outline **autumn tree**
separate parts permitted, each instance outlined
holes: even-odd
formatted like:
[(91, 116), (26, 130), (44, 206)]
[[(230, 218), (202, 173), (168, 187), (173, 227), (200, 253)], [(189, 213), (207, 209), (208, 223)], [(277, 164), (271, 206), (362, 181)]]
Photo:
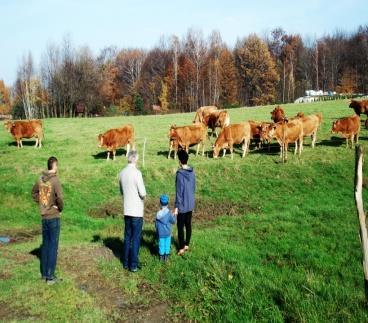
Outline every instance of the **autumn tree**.
[(244, 104), (258, 105), (271, 103), (276, 99), (276, 85), (279, 79), (275, 67), (275, 63), (272, 58), (265, 42), (261, 40), (257, 35), (253, 34), (248, 37), (238, 42), (235, 49), (235, 56), (240, 82), (240, 89), (242, 93), (241, 97)]
[(9, 90), (5, 85), (4, 81), (0, 79), (0, 114), (9, 114), (11, 109), (10, 95), (10, 91)]

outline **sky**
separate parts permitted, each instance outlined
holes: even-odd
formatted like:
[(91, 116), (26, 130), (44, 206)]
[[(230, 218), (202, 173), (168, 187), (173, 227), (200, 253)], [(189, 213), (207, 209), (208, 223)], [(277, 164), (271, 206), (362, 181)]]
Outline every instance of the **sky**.
[(60, 44), (67, 34), (75, 47), (88, 45), (96, 55), (103, 48), (108, 46), (149, 48), (157, 44), (162, 35), (175, 35), (182, 37), (189, 28), (201, 29), (206, 37), (214, 30), (220, 31), (223, 39), (229, 46), (233, 46), (237, 39), (254, 32), (262, 36), (274, 28), (280, 26), (289, 33), (297, 33), (310, 38), (317, 37), (339, 30), (352, 32), (360, 25), (368, 24), (367, 0), (277, 0), (211, 0), (134, 0), (0, 0), (0, 77), (9, 86), (15, 81), (17, 68), (23, 56), (30, 51), (37, 65), (48, 44)]

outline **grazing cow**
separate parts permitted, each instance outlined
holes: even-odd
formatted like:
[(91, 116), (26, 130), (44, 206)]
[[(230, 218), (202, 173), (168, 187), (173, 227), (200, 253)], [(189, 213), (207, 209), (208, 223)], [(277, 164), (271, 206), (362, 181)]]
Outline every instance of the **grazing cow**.
[(351, 140), (352, 146), (353, 148), (354, 142), (354, 137), (356, 137), (356, 143), (357, 145), (359, 136), (360, 128), (360, 117), (359, 115), (355, 115), (350, 117), (346, 117), (339, 119), (332, 124), (332, 133), (341, 133), (344, 138), (345, 136), (346, 140), (346, 146), (348, 149), (349, 143), (349, 137)]
[(242, 157), (244, 157), (247, 151), (249, 144), (251, 136), (251, 127), (248, 121), (240, 124), (234, 124), (224, 127), (217, 138), (215, 143), (213, 147), (213, 157), (217, 158), (222, 148), (223, 150), (223, 158), (226, 153), (226, 149), (229, 148), (230, 150), (232, 160), (233, 158), (233, 144), (239, 144), (243, 143), (242, 147), (243, 151)]
[(262, 144), (264, 141), (262, 137), (262, 128), (263, 122), (262, 122), (250, 120), (247, 122), (249, 122), (251, 129), (251, 140), (254, 140), (256, 147), (256, 149), (260, 149)]
[(366, 114), (368, 117), (368, 100), (356, 101), (358, 100), (351, 100), (350, 105), (349, 103), (349, 108), (350, 108), (354, 109), (355, 113), (359, 116), (362, 114)]
[(4, 126), (7, 130), (13, 136), (17, 143), (18, 148), (23, 148), (22, 142), (22, 138), (31, 138), (35, 137), (36, 139), (35, 148), (39, 147), (40, 148), (42, 147), (43, 131), (43, 125), (41, 120), (33, 119), (35, 120), (22, 121), (24, 120), (16, 121), (8, 121), (4, 122)]
[(98, 137), (99, 144), (98, 147), (106, 147), (107, 151), (107, 160), (109, 160), (111, 150), (113, 153), (113, 160), (115, 160), (116, 150), (120, 147), (126, 146), (126, 155), (128, 155), (131, 145), (134, 150), (134, 129), (132, 125), (128, 124), (121, 128), (111, 129), (107, 131), (103, 134), (99, 134)]
[(196, 112), (195, 117), (193, 121), (193, 123), (203, 123), (204, 117), (209, 114), (217, 111), (219, 109), (215, 106), (203, 106), (199, 108), (198, 108)]
[(276, 123), (277, 123), (284, 120), (285, 118), (285, 113), (283, 109), (279, 106), (277, 106), (274, 110), (270, 112), (271, 116), (271, 120), (272, 120)]
[(322, 122), (322, 113), (319, 113), (311, 115), (305, 116), (303, 112), (299, 112), (296, 117), (295, 116), (292, 120), (298, 119), (302, 122), (303, 126), (303, 133), (304, 137), (309, 136), (311, 136), (312, 142), (312, 148), (314, 148), (317, 137), (317, 132)]
[(285, 120), (279, 122), (273, 125), (269, 131), (268, 136), (276, 139), (280, 146), (280, 155), (283, 160), (287, 160), (287, 155), (288, 147), (289, 143), (295, 143), (295, 147), (294, 154), (298, 152), (301, 156), (303, 141), (303, 126), (302, 122), (298, 119), (294, 119), (289, 121)]
[(220, 128), (222, 129), (230, 124), (230, 118), (228, 112), (224, 110), (219, 110), (205, 115), (202, 123), (212, 131), (212, 133), (215, 133), (217, 138), (217, 135), (216, 128)]
[(176, 159), (177, 152), (180, 147), (188, 152), (189, 151), (189, 147), (193, 145), (197, 145), (196, 157), (199, 151), (200, 145), (202, 145), (202, 157), (204, 154), (206, 135), (207, 131), (206, 127), (202, 124), (195, 124), (193, 125), (178, 127), (175, 125), (171, 125), (169, 132), (170, 145), (169, 149), (168, 158), (170, 158), (171, 152), (174, 149), (174, 159)]

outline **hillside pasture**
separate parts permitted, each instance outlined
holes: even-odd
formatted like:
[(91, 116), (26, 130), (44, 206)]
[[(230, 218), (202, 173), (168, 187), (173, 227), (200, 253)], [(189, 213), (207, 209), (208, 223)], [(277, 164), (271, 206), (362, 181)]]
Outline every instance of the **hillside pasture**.
[[(195, 113), (165, 115), (103, 118), (44, 119), (45, 134), (42, 149), (32, 148), (34, 140), (24, 140), (24, 147), (19, 150), (6, 130), (0, 131), (0, 235), (12, 236), (16, 240), (8, 245), (0, 245), (0, 319), (9, 320), (117, 321), (121, 320), (154, 321), (167, 320), (308, 322), (345, 321), (359, 322), (368, 321), (365, 299), (359, 235), (353, 192), (354, 170), (354, 150), (345, 148), (345, 139), (331, 133), (331, 123), (338, 118), (354, 114), (345, 100), (304, 104), (291, 104), (282, 106), (289, 118), (302, 111), (306, 114), (323, 112), (323, 124), (317, 136), (317, 146), (312, 150), (310, 137), (305, 139), (301, 157), (292, 155), (293, 145), (289, 146), (289, 158), (286, 164), (281, 163), (278, 144), (273, 143), (269, 149), (256, 150), (251, 145), (251, 151), (242, 159), (240, 146), (236, 147), (233, 161), (228, 153), (225, 158), (213, 159), (211, 149), (214, 138), (207, 142), (204, 156), (195, 157), (195, 147), (190, 149), (190, 164), (195, 168), (197, 179), (197, 208), (194, 214), (194, 227), (191, 251), (183, 257), (175, 256), (176, 228), (171, 258), (166, 265), (158, 261), (153, 219), (158, 206), (158, 195), (168, 193), (173, 206), (174, 180), (178, 162), (167, 158), (169, 143), (167, 135), (171, 124), (186, 125), (192, 122)], [(143, 142), (146, 137), (145, 167), (140, 163), (148, 194), (140, 260), (143, 266), (139, 273), (133, 274), (123, 270), (121, 262), (123, 223), (117, 176), (126, 163), (125, 149), (118, 149), (116, 161), (106, 161), (106, 151), (98, 148), (97, 134), (128, 123), (135, 127), (138, 150), (142, 156)], [(57, 274), (64, 281), (48, 288), (39, 277), (40, 217), (29, 193), (51, 154), (59, 158), (59, 175), (65, 194), (65, 209), (63, 213)], [(249, 120), (270, 121), (272, 106), (228, 110), (232, 123)], [(368, 133), (362, 125), (360, 143), (368, 148)]]

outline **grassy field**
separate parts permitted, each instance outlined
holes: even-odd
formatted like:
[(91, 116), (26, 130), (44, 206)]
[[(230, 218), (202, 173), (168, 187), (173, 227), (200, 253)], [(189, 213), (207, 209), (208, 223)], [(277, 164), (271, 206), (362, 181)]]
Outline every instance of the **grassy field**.
[[(166, 265), (157, 260), (153, 220), (159, 194), (166, 193), (173, 197), (177, 162), (167, 158), (168, 145), (167, 132), (170, 124), (184, 125), (191, 122), (193, 114), (159, 116), (45, 120), (45, 134), (44, 147), (38, 151), (25, 141), (23, 149), (18, 150), (6, 130), (0, 131), (0, 234), (8, 234), (18, 241), (0, 248), (0, 320), (101, 321), (159, 321), (163, 318), (169, 321), (193, 320), (204, 321), (290, 321), (307, 322), (346, 321), (359, 322), (368, 321), (368, 313), (365, 304), (358, 225), (353, 196), (354, 149), (345, 149), (345, 141), (330, 133), (331, 123), (335, 118), (353, 114), (345, 100), (330, 102), (284, 106), (287, 116), (294, 116), (299, 110), (306, 113), (323, 112), (324, 122), (318, 136), (316, 149), (311, 150), (309, 137), (300, 159), (290, 152), (287, 164), (280, 164), (277, 144), (269, 151), (252, 151), (242, 160), (239, 147), (234, 158), (212, 159), (208, 143), (208, 157), (190, 155), (190, 164), (195, 168), (197, 177), (197, 207), (194, 217), (194, 228), (191, 252), (183, 257), (173, 255)], [(122, 248), (121, 198), (118, 191), (117, 175), (127, 162), (119, 150), (116, 162), (105, 162), (106, 153), (97, 148), (96, 134), (128, 122), (134, 125), (138, 139), (138, 151), (142, 150), (143, 138), (147, 138), (145, 168), (141, 167), (149, 196), (147, 203), (140, 259), (144, 266), (137, 275), (123, 271), (119, 258)], [(40, 219), (37, 206), (31, 199), (30, 190), (51, 154), (59, 158), (59, 175), (65, 193), (65, 210), (63, 214), (57, 275), (64, 280), (59, 284), (48, 287), (39, 278)], [(250, 109), (243, 108), (230, 111), (232, 122), (250, 119), (269, 120), (272, 106)], [(368, 131), (362, 128), (360, 141), (365, 147), (368, 142)]]

